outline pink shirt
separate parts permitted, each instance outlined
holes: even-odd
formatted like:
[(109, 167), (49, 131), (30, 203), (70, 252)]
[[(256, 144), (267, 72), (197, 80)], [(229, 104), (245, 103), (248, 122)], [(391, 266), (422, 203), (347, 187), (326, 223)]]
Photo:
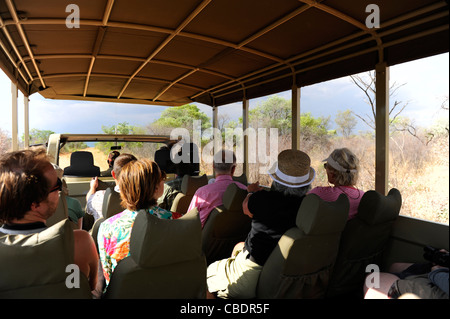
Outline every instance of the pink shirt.
[(189, 211), (195, 207), (197, 207), (199, 214), (200, 219), (203, 227), (211, 211), (216, 207), (222, 205), (222, 199), (223, 195), (227, 188), (231, 183), (235, 183), (239, 187), (243, 189), (247, 189), (246, 186), (238, 182), (234, 181), (230, 175), (219, 175), (212, 184), (210, 184), (200, 187), (195, 193), (191, 201), (188, 211)]
[(316, 187), (307, 193), (310, 194), (316, 194), (322, 199), (326, 201), (336, 201), (340, 194), (346, 194), (349, 200), (350, 205), (349, 206), (349, 213), (348, 220), (354, 218), (358, 211), (357, 210), (361, 199), (364, 193), (364, 191), (355, 188), (350, 186), (341, 186), (337, 187)]

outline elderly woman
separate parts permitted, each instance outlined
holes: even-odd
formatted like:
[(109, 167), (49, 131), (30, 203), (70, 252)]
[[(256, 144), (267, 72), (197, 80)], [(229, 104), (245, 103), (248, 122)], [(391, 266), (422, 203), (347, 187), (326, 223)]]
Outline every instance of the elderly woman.
[(122, 169), (118, 182), (119, 182), (120, 194), (122, 200), (121, 205), (126, 208), (124, 211), (106, 220), (101, 224), (98, 235), (98, 241), (99, 253), (103, 270), (104, 277), (107, 285), (109, 284), (110, 277), (118, 262), (129, 255), (129, 247), (131, 232), (135, 219), (138, 213), (143, 211), (156, 216), (162, 219), (173, 219), (181, 217), (157, 206), (157, 200), (163, 193), (164, 189), (165, 173), (159, 169), (158, 165), (155, 162), (145, 159), (128, 162)]
[(356, 215), (359, 204), (364, 191), (357, 189), (356, 185), (358, 177), (359, 167), (359, 161), (355, 154), (346, 148), (335, 149), (325, 161), (324, 167), (326, 170), (329, 183), (335, 186), (317, 187), (311, 190), (308, 194), (316, 194), (324, 200), (327, 201), (336, 201), (340, 194), (346, 194), (350, 203), (349, 215), (348, 219), (352, 219)]

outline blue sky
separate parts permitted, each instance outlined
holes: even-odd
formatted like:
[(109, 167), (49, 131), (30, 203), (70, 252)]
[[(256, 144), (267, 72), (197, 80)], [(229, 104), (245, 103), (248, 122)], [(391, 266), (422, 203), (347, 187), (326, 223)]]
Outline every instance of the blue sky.
[[(46, 100), (37, 93), (30, 96), (30, 129), (34, 128), (62, 133), (102, 133), (101, 126), (105, 125), (109, 126), (125, 121), (133, 125), (145, 126), (160, 117), (161, 112), (167, 107), (160, 106), (91, 102), (52, 100)], [(390, 67), (390, 81), (400, 84), (406, 83), (398, 92), (394, 99), (410, 103), (401, 115), (411, 118), (416, 125), (428, 127), (443, 118), (448, 120), (448, 111), (441, 111), (440, 106), (449, 93), (449, 54), (440, 55)], [(313, 116), (331, 116), (332, 121), (338, 112), (350, 109), (361, 115), (370, 114), (370, 106), (366, 104), (364, 94), (346, 77), (342, 78), (302, 88), (301, 93), (301, 112), (311, 112)], [(11, 114), (11, 97), (10, 80), (0, 71), (0, 96), (2, 102), (0, 106), (0, 128), (10, 134), (12, 125)], [(242, 103), (234, 103), (219, 108), (219, 114), (228, 114), (231, 119), (237, 119), (242, 114)], [(23, 135), (23, 96), (19, 91), (19, 136)], [(211, 117), (213, 112), (208, 105), (197, 104), (199, 108)], [(370, 129), (361, 120), (355, 131), (365, 131)], [(250, 108), (254, 107), (268, 97), (250, 100)], [(287, 99), (291, 99), (291, 91), (285, 91), (277, 94)]]

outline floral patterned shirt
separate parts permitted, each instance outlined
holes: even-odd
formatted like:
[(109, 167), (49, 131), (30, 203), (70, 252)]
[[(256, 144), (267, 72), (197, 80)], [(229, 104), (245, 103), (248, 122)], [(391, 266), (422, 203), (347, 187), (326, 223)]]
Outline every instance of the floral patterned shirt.
[(103, 222), (100, 226), (98, 234), (98, 242), (99, 254), (103, 270), (104, 277), (108, 286), (110, 277), (118, 262), (128, 256), (130, 251), (129, 247), (131, 232), (137, 214), (142, 211), (145, 211), (161, 219), (176, 219), (182, 216), (180, 215), (155, 206), (150, 208), (137, 211), (124, 210), (124, 211), (109, 218)]

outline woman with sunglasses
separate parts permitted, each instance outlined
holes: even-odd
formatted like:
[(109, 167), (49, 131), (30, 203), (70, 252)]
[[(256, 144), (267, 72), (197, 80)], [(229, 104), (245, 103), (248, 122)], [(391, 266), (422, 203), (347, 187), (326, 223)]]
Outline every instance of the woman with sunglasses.
[(99, 253), (106, 285), (109, 284), (110, 277), (118, 262), (129, 255), (129, 245), (131, 233), (135, 218), (139, 212), (145, 212), (153, 215), (161, 219), (175, 219), (182, 216), (179, 214), (170, 212), (157, 206), (157, 199), (162, 196), (164, 190), (165, 172), (160, 170), (159, 166), (153, 161), (146, 159), (133, 161), (123, 166), (118, 181), (120, 190), (121, 204), (126, 209), (122, 212), (111, 217), (104, 221), (101, 225), (98, 234), (98, 241)]
[(340, 194), (346, 194), (350, 203), (349, 215), (348, 219), (352, 219), (356, 215), (359, 204), (364, 192), (356, 187), (359, 170), (359, 160), (353, 152), (346, 148), (340, 148), (333, 151), (328, 158), (324, 160), (324, 168), (327, 174), (328, 183), (333, 185), (322, 187), (316, 187), (307, 194), (315, 194), (326, 201), (336, 201)]

